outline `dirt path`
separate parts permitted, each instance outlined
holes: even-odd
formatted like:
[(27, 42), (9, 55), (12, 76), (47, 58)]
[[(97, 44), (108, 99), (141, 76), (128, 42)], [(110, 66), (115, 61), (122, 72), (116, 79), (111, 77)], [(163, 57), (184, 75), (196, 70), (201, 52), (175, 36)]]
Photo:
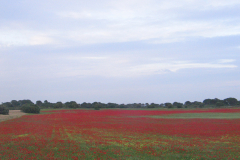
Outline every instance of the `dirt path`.
[(27, 113), (24, 113), (19, 110), (9, 110), (9, 115), (1, 115), (0, 113), (0, 122), (11, 119), (20, 117), (26, 114)]

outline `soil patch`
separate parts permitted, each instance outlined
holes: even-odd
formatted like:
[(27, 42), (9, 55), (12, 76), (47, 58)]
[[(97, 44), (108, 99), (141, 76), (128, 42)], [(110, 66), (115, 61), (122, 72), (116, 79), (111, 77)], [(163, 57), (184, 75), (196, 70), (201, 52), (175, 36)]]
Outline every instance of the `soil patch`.
[(9, 115), (1, 115), (0, 113), (0, 122), (11, 119), (20, 117), (24, 115), (26, 115), (26, 113), (24, 113), (19, 110), (9, 110)]

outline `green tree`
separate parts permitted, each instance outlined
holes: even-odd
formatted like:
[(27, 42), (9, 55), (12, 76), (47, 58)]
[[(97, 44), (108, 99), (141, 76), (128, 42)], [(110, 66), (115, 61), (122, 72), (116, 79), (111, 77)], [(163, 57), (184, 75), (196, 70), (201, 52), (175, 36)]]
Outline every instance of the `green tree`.
[(10, 102), (6, 102), (2, 104), (4, 106), (8, 108), (10, 108), (14, 107)]
[(63, 108), (63, 103), (62, 102), (58, 102), (54, 104), (54, 108)]
[(225, 105), (224, 102), (220, 102), (220, 101), (215, 104), (217, 105), (215, 106), (220, 107)]
[(36, 114), (40, 113), (40, 109), (37, 105), (33, 104), (25, 104), (21, 106), (21, 111), (27, 113), (36, 113)]
[(5, 106), (4, 105), (0, 105), (0, 114), (7, 115), (9, 114), (9, 109)]
[(173, 105), (174, 106), (178, 108), (182, 108), (183, 106), (183, 104), (179, 102), (174, 102)]
[(17, 101), (19, 102), (21, 106), (25, 104), (34, 104), (31, 100), (25, 99), (27, 100), (21, 100)]
[(217, 98), (216, 98), (215, 99), (211, 99), (210, 102), (211, 105), (217, 105), (215, 104), (221, 100)]
[(109, 108), (117, 108), (118, 105), (115, 103), (108, 103), (107, 106)]
[(67, 108), (72, 108), (77, 109), (75, 108), (80, 108), (80, 104), (79, 106), (75, 101), (69, 101), (71, 102), (66, 102), (65, 105)]
[(45, 105), (46, 104), (49, 103), (48, 100), (44, 100)]
[(16, 100), (12, 100), (11, 103), (13, 106), (14, 107), (19, 107), (20, 105), (20, 103)]
[(155, 108), (157, 106), (153, 103), (151, 103), (151, 104), (146, 107), (148, 108)]
[(190, 101), (186, 101), (184, 104), (187, 106), (191, 105), (192, 103)]
[(229, 105), (232, 106), (237, 104), (238, 102), (239, 101), (235, 98), (229, 97), (231, 98), (228, 98), (224, 99), (224, 102)]
[(88, 104), (85, 102), (84, 102), (81, 104), (81, 108), (88, 108)]
[(94, 105), (94, 109), (96, 110), (100, 110), (101, 106), (101, 105), (97, 103), (95, 104)]
[(205, 105), (203, 103), (198, 101), (194, 101), (193, 103), (192, 101), (192, 105), (196, 108), (201, 108)]
[(202, 102), (206, 105), (210, 105), (211, 103), (211, 99), (206, 99)]
[(165, 102), (165, 107), (169, 108), (173, 108), (173, 105), (171, 103), (167, 102), (166, 104)]
[(127, 107), (123, 104), (120, 104), (119, 107), (120, 108), (124, 108)]
[(42, 101), (38, 100), (37, 102), (36, 100), (36, 105), (41, 106), (43, 105)]

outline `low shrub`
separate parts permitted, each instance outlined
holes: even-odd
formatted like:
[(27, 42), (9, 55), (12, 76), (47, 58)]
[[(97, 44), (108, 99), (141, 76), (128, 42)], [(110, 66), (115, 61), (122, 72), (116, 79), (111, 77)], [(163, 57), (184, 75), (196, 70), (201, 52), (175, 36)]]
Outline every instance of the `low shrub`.
[(155, 106), (153, 105), (148, 105), (147, 108), (155, 108)]
[(100, 110), (100, 105), (98, 104), (94, 106), (95, 111), (96, 110)]
[(25, 104), (21, 107), (21, 111), (27, 113), (36, 113), (36, 114), (40, 113), (40, 109), (37, 105), (31, 104)]
[(178, 103), (177, 108), (182, 108), (184, 106), (180, 104), (179, 105)]
[(7, 115), (9, 115), (9, 109), (7, 107), (0, 105), (0, 114)]
[(226, 105), (222, 102), (217, 102), (216, 105), (218, 107), (219, 107)]

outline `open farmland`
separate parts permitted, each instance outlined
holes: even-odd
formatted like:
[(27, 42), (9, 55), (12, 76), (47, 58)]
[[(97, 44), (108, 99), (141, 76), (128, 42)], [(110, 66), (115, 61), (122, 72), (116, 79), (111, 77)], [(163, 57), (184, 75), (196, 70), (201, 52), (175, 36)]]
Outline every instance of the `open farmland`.
[(25, 115), (19, 118), (4, 121), (0, 123), (0, 159), (6, 160), (11, 159), (128, 159), (134, 160), (145, 159), (149, 160), (162, 159), (240, 159), (240, 109), (220, 109), (198, 110), (135, 110), (108, 109), (99, 111), (91, 110), (53, 110), (45, 111), (38, 115)]
[(9, 115), (1, 115), (0, 113), (0, 122), (3, 121), (15, 118), (21, 117), (22, 116), (26, 114), (24, 113), (19, 110), (10, 110), (9, 113)]

